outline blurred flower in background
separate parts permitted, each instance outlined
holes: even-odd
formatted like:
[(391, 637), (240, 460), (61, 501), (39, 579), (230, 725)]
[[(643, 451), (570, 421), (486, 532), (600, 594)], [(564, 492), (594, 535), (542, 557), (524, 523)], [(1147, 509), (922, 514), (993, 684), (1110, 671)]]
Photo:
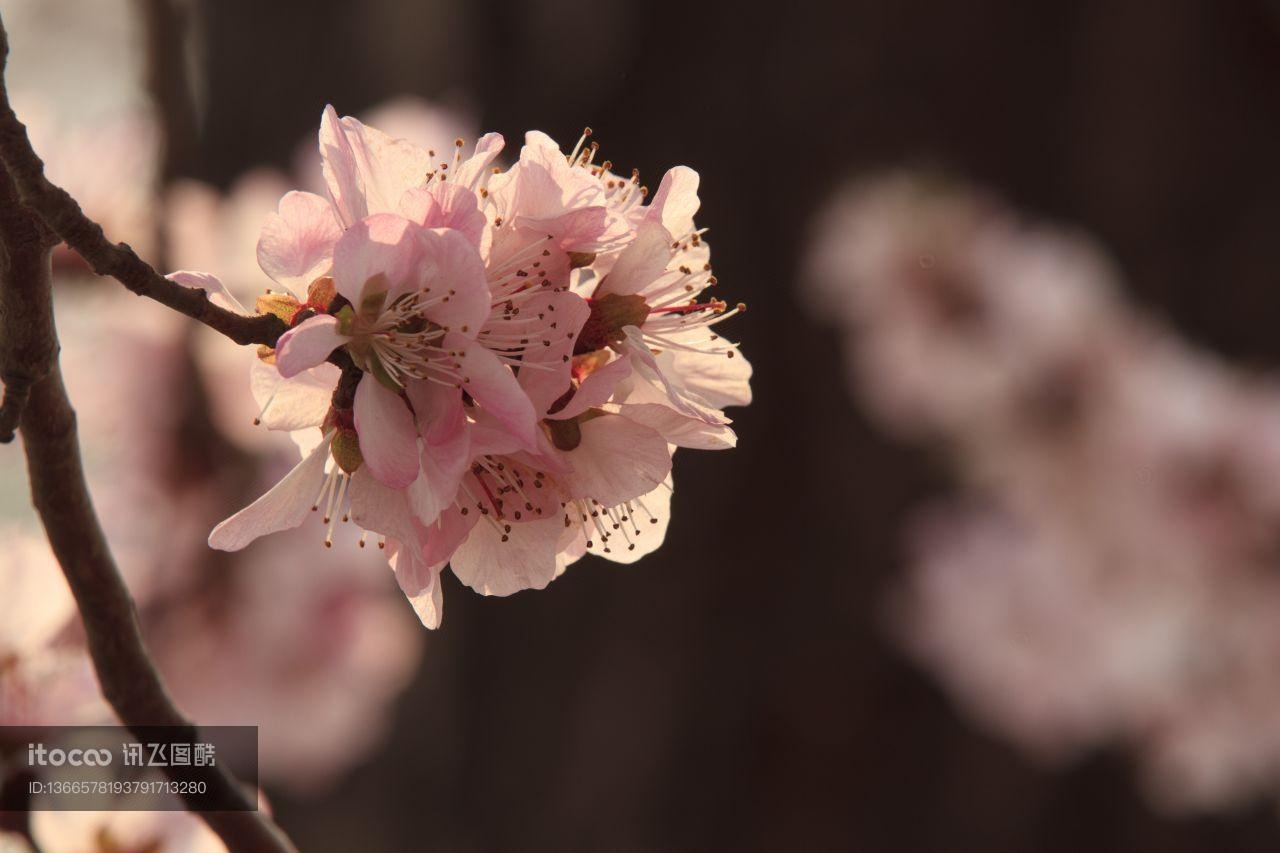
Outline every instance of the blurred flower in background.
[(838, 197), (820, 219), (809, 265), (810, 297), (842, 322), (855, 392), (884, 427), (902, 437), (945, 447), (962, 484), (957, 496), (921, 514), (909, 535), (910, 573), (891, 603), (893, 632), (907, 651), (937, 675), (970, 716), (1043, 760), (1064, 761), (1092, 747), (1123, 742), (1137, 758), (1150, 799), (1170, 811), (1214, 810), (1280, 792), (1280, 541), (1280, 387), (1193, 349), (1121, 301), (1115, 268), (1087, 237), (1026, 222), (981, 192), (931, 176), (903, 173), (861, 183)]
[[(129, 851), (155, 851), (159, 853), (220, 853), (227, 849), (213, 832), (193, 813), (181, 811), (120, 811), (98, 812), (70, 811), (37, 811), (32, 813), (32, 836), (40, 850), (68, 853), (125, 853)], [(0, 853), (9, 853), (7, 849), (0, 840)], [(15, 852), (30, 848), (15, 847)], [(22, 840), (15, 838), (13, 843), (20, 844)]]
[(34, 726), (58, 723), (93, 723), (110, 719), (83, 647), (65, 637), (65, 629), (73, 617), (74, 604), (46, 540), (7, 523), (0, 533), (7, 545), (5, 558), (0, 561), (0, 587), (6, 591), (0, 606), (0, 726)]
[[(211, 552), (205, 544), (208, 528), (289, 468), (296, 449), (287, 436), (251, 426), (257, 407), (245, 381), (254, 350), (235, 346), (93, 274), (65, 247), (55, 255), (55, 287), (64, 376), (77, 409), (87, 478), (114, 553), (138, 603), (144, 633), (180, 707), (203, 724), (260, 726), (260, 779), (301, 794), (318, 795), (379, 744), (393, 703), (417, 669), (425, 639), (384, 561), (353, 546), (324, 550), (307, 531), (283, 534), (234, 556)], [(155, 263), (163, 253), (180, 265), (215, 264), (242, 294), (260, 292), (267, 281), (254, 263), (258, 233), (289, 178), (267, 170), (250, 171), (227, 195), (199, 184), (158, 185), (160, 145), (141, 82), (134, 8), (124, 2), (93, 5), (16, 3), (4, 9), (15, 47), (12, 93), (52, 179), (63, 184), (115, 240), (123, 240)], [(29, 502), (22, 453), (17, 446), (0, 456), (0, 522), (7, 547), (0, 568), (0, 721), (8, 726), (112, 721), (112, 714), (99, 695), (69, 593)], [(202, 850), (213, 838), (192, 816), (174, 814), (136, 824), (123, 812), (90, 831), (60, 815), (32, 828), (45, 850), (121, 848)], [(468, 125), (458, 115), (403, 98), (378, 113), (390, 126), (439, 131), (448, 142)], [(50, 45), (75, 71), (50, 70), (39, 45)], [(112, 39), (93, 29), (96, 23), (122, 32)], [(93, 82), (80, 88), (61, 85), (66, 77)], [(280, 557), (308, 552), (307, 561)], [(104, 44), (120, 49), (100, 56)]]

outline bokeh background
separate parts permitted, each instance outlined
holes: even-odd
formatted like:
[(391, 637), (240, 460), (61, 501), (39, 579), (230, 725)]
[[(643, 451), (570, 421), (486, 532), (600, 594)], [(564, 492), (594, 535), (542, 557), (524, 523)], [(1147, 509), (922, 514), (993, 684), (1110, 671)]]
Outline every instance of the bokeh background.
[[(485, 600), (447, 576), (445, 626), (428, 637), (379, 741), (319, 793), (267, 786), (276, 815), (303, 850), (457, 850), (1264, 851), (1280, 844), (1274, 794), (1209, 814), (1165, 814), (1143, 797), (1129, 752), (1115, 743), (1046, 767), (957, 710), (944, 689), (895, 645), (885, 600), (910, 567), (904, 532), (920, 506), (957, 488), (952, 469), (933, 447), (896, 438), (870, 421), (851, 393), (838, 329), (823, 321), (801, 286), (818, 213), (848, 179), (903, 165), (943, 171), (989, 188), (1023, 210), (1088, 231), (1123, 271), (1123, 296), (1194, 344), (1249, 370), (1280, 365), (1276, 249), (1280, 233), (1280, 7), (1262, 0), (1113, 0), (1041, 5), (1007, 0), (804, 3), (756, 6), (728, 2), (309, 0), (109, 3), (0, 0), (6, 19), (23, 16), (53, 70), (32, 71), (26, 85), (73, 91), (101, 68), (138, 60), (124, 104), (154, 95), (169, 147), (158, 172), (165, 183), (191, 178), (225, 191), (255, 167), (294, 168), (299, 140), (312, 138), (324, 104), (357, 115), (404, 93), (451, 106), (512, 139), (536, 127), (569, 145), (589, 123), (610, 159), (654, 179), (671, 164), (686, 163), (702, 173), (702, 213), (722, 289), (751, 307), (731, 330), (755, 365), (755, 405), (734, 415), (741, 445), (730, 453), (677, 455), (675, 512), (665, 547), (631, 568), (585, 559), (545, 591)], [(202, 465), (221, 466), (220, 441), (195, 432)], [(316, 693), (303, 708), (341, 700)], [(16, 63), (25, 35), (13, 24)]]

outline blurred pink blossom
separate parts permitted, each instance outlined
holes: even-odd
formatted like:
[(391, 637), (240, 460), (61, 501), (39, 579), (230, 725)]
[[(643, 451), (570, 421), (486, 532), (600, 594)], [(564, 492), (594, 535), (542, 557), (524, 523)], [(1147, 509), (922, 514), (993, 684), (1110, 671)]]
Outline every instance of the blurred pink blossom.
[(0, 603), (0, 726), (68, 725), (111, 722), (111, 715), (101, 698), (85, 649), (66, 635), (75, 615), (73, 599), (44, 539), (10, 526), (0, 530), (7, 547), (4, 558), (0, 560), (0, 588), (6, 592)]
[(1280, 575), (1280, 386), (1221, 364), (1123, 304), (1114, 268), (1091, 242), (1062, 230), (1027, 224), (994, 201), (964, 187), (903, 173), (860, 185), (837, 199), (821, 221), (811, 261), (812, 295), (841, 314), (856, 391), (889, 430), (948, 448), (966, 492), (912, 525), (910, 574), (893, 599), (893, 631), (908, 651), (937, 674), (971, 716), (1043, 759), (1061, 761), (1084, 749), (1119, 742), (1132, 748), (1153, 801), (1169, 810), (1216, 809), (1280, 791)]
[(235, 568), (213, 562), (201, 589), (184, 591), (148, 619), (158, 662), (178, 703), (206, 725), (258, 725), (260, 778), (306, 794), (322, 791), (383, 740), (394, 702), (416, 671), (423, 649), (422, 632), (392, 591), (384, 562), (344, 541), (340, 549), (319, 549), (305, 561), (295, 557), (314, 542), (298, 531), (267, 539), (237, 556)]
[(225, 853), (227, 848), (197, 814), (184, 811), (63, 811), (41, 810), (31, 812), (31, 835), (41, 850), (62, 853), (124, 853), (128, 851), (153, 851), (157, 853)]
[[(69, 192), (114, 241), (129, 243), (144, 259), (155, 257), (158, 218), (153, 201), (158, 173), (159, 139), (152, 114), (143, 106), (90, 119), (70, 120), (33, 95), (16, 96), (14, 107), (27, 126), (33, 146), (43, 160), (48, 178)], [(88, 266), (63, 244), (55, 250), (54, 264), (59, 271), (89, 273)]]

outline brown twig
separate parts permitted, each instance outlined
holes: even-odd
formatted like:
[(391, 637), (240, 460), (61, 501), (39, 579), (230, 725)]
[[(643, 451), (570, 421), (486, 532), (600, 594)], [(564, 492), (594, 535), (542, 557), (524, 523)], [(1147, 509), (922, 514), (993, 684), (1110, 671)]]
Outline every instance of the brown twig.
[(340, 368), (341, 374), (332, 396), (332, 405), (335, 410), (350, 410), (353, 406), (357, 386), (363, 373), (355, 364), (345, 350), (339, 349), (332, 353), (328, 361)]
[[(0, 322), (5, 330), (5, 339), (0, 350), (0, 378), (4, 383), (4, 396), (0, 408), (0, 444), (12, 441), (33, 386), (48, 374), (57, 357), (57, 341), (42, 334), (39, 325), (41, 310), (16, 287), (0, 287)], [(7, 238), (0, 248), (0, 280), (13, 280), (12, 270), (32, 269), (50, 250), (57, 240), (40, 221), (30, 216), (18, 202), (15, 189), (7, 174), (0, 171), (0, 232)]]
[[(170, 726), (196, 731), (173, 704), (145, 648), (131, 598), (111, 554), (88, 493), (79, 451), (75, 414), (66, 393), (57, 361), (58, 345), (53, 316), (50, 260), (53, 241), (34, 214), (18, 202), (9, 174), (0, 170), (0, 323), (0, 364), (23, 366), (31, 380), (20, 420), (33, 502), (77, 604), (90, 653), (104, 697), (127, 727)], [(200, 813), (231, 850), (292, 851), (291, 843), (263, 813), (251, 811)], [(223, 767), (211, 769), (206, 780), (212, 797), (253, 810), (255, 802)]]
[[(14, 426), (21, 428), (33, 502), (77, 605), (93, 665), (105, 698), (124, 724), (136, 732), (147, 726), (171, 726), (195, 736), (195, 728), (173, 704), (145, 648), (132, 599), (111, 554), (89, 494), (80, 457), (75, 416), (62, 381), (53, 313), (50, 258), (58, 234), (83, 256), (98, 273), (114, 275), (136, 293), (150, 297), (210, 325), (240, 343), (273, 343), (284, 327), (275, 316), (241, 317), (211, 304), (205, 293), (167, 282), (125, 246), (111, 244), (68, 194), (49, 183), (20, 123), (10, 107), (2, 75), (8, 52), (7, 36), (0, 21), (0, 156), (5, 168), (0, 168), (0, 376), (6, 385), (0, 410), (0, 440), (11, 440)], [(205, 768), (206, 789), (216, 802), (233, 803), (245, 811), (203, 812), (199, 814), (231, 850), (288, 853), (295, 848), (268, 816), (255, 810), (256, 801), (224, 767)]]
[(38, 214), (45, 224), (82, 257), (97, 274), (115, 278), (136, 294), (150, 298), (201, 322), (240, 344), (273, 345), (286, 328), (280, 319), (270, 314), (243, 316), (213, 304), (202, 289), (185, 287), (165, 279), (140, 258), (127, 244), (109, 242), (99, 225), (87, 217), (73, 198), (46, 178), (43, 163), (32, 147), (25, 128), (12, 109), (2, 77), (9, 52), (7, 34), (0, 20), (0, 159), (8, 170), (22, 202)]

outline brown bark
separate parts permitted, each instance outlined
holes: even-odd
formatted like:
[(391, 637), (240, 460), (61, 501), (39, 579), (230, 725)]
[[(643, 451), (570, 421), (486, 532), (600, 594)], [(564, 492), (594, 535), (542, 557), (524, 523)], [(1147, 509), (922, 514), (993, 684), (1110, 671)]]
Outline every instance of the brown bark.
[[(49, 184), (0, 83), (0, 158), (14, 170), (0, 169), (0, 376), (6, 387), (0, 410), (0, 441), (11, 441), (15, 425), (22, 435), (34, 505), (79, 609), (88, 648), (104, 697), (126, 727), (171, 726), (196, 734), (194, 725), (177, 710), (145, 648), (132, 599), (111, 554), (87, 488), (78, 445), (76, 417), (66, 393), (58, 365), (59, 349), (53, 315), (50, 258), (58, 232), (100, 272), (117, 276), (130, 289), (173, 307), (242, 342), (272, 343), (282, 327), (277, 317), (240, 317), (213, 306), (203, 293), (166, 282), (126, 247), (112, 245), (65, 192)], [(232, 851), (292, 851), (294, 846), (266, 814), (255, 810), (256, 798), (221, 766), (207, 769), (208, 797), (250, 810), (198, 813)], [(7, 55), (7, 40), (0, 22), (0, 70)]]

